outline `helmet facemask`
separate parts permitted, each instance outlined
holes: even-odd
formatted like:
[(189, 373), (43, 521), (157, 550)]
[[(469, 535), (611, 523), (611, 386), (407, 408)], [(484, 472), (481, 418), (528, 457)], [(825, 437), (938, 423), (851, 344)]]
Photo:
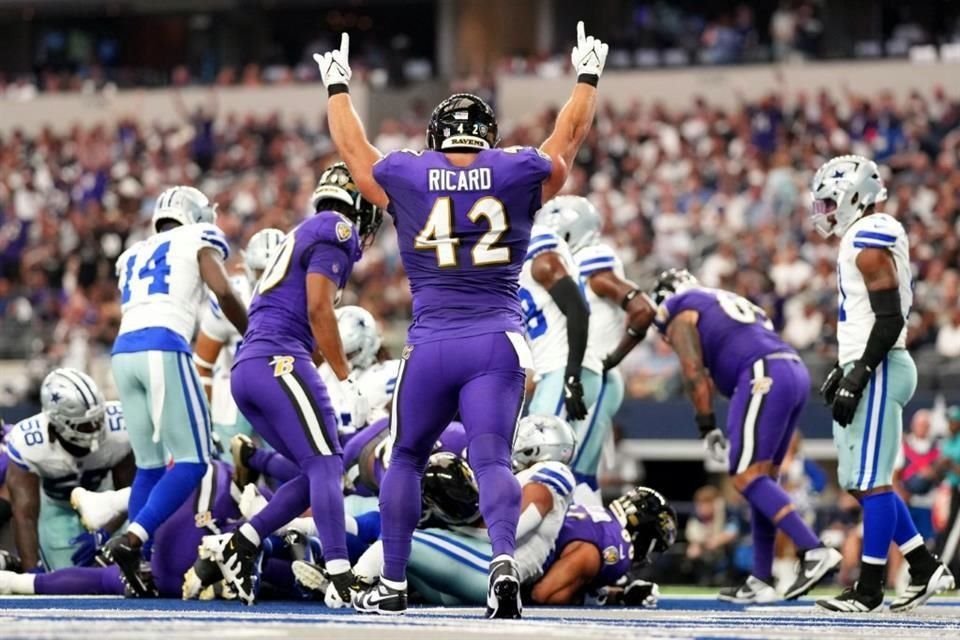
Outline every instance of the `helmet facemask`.
[(864, 215), (869, 207), (886, 199), (887, 191), (880, 177), (877, 164), (861, 156), (849, 155), (833, 158), (819, 168), (813, 179), (811, 189), (813, 204), (813, 212), (811, 222), (815, 230), (824, 238), (834, 235), (841, 237), (860, 218)]

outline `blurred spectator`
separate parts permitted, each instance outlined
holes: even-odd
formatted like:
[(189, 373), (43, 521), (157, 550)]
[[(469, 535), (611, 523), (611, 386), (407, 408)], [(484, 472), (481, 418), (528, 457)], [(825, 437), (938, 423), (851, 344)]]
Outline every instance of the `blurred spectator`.
[(785, 305), (784, 312), (786, 320), (782, 334), (785, 341), (799, 351), (806, 351), (814, 347), (816, 343), (823, 338), (823, 329), (825, 322), (824, 314), (817, 306), (811, 297), (799, 297), (792, 300)]
[(950, 489), (950, 506), (948, 519), (938, 541), (937, 549), (941, 558), (954, 572), (960, 569), (960, 406), (950, 406), (947, 411), (947, 415), (949, 423), (949, 436), (940, 447), (944, 457), (943, 468), (947, 469), (946, 481)]
[(960, 308), (955, 308), (946, 321), (942, 323), (937, 333), (936, 346), (937, 353), (945, 358), (954, 359), (960, 357)]
[(935, 497), (935, 489), (939, 483), (940, 475), (937, 466), (940, 456), (940, 451), (931, 433), (931, 411), (921, 408), (912, 417), (909, 428), (903, 439), (901, 466), (898, 476), (901, 489), (904, 493), (913, 520), (924, 539), (928, 541), (934, 537), (932, 510)]
[(685, 528), (686, 558), (685, 572), (701, 585), (717, 585), (725, 582), (734, 544), (739, 536), (740, 528), (735, 519), (728, 517), (727, 506), (718, 489), (709, 485), (699, 488), (694, 495), (694, 512), (688, 520)]

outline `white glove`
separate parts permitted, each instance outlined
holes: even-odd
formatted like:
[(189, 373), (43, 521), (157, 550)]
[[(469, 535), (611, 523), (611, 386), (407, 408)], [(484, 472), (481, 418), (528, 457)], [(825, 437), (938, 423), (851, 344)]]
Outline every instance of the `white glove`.
[(624, 597), (625, 603), (629, 606), (641, 606), (645, 608), (656, 608), (660, 594), (659, 587), (656, 583), (638, 579), (627, 585), (624, 592)]
[(703, 440), (705, 449), (713, 460), (719, 463), (727, 463), (729, 454), (729, 443), (726, 437), (719, 428), (715, 428), (707, 434)]
[(313, 53), (313, 58), (318, 65), (322, 81), (325, 87), (329, 89), (333, 85), (348, 85), (352, 72), (348, 62), (349, 52), (349, 37), (348, 33), (342, 33), (340, 48), (321, 54)]
[(339, 409), (339, 432), (346, 434), (352, 434), (367, 424), (370, 408), (368, 399), (361, 392), (359, 386), (351, 376), (340, 382), (340, 393), (343, 405)]
[(609, 48), (607, 44), (592, 36), (586, 36), (583, 21), (579, 21), (577, 25), (577, 45), (573, 48), (571, 56), (572, 64), (578, 75), (585, 74), (595, 75), (599, 77), (602, 73)]

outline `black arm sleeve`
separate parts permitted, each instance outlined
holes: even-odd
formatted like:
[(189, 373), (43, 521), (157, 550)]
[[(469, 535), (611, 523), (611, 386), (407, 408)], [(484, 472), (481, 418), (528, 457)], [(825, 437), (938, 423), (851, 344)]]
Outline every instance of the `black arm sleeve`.
[(572, 277), (566, 276), (554, 284), (548, 292), (566, 318), (567, 326), (568, 356), (565, 374), (565, 378), (573, 375), (579, 378), (583, 358), (586, 350), (589, 327), (589, 311), (580, 289)]
[(905, 324), (905, 320), (902, 314), (899, 292), (897, 288), (877, 291), (868, 291), (869, 300), (876, 317), (875, 322), (871, 330), (861, 361), (872, 371), (878, 366), (886, 355), (895, 344)]

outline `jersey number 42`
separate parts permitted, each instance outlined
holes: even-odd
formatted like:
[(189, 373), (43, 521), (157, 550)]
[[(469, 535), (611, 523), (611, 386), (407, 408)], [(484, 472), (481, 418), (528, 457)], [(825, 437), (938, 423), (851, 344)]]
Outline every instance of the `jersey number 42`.
[[(490, 227), (471, 250), (472, 265), (477, 267), (506, 264), (511, 261), (510, 247), (495, 246), (502, 236), (509, 228), (509, 223), (503, 203), (495, 197), (487, 196), (477, 199), (466, 216), (472, 223), (479, 224), (484, 218)], [(435, 202), (424, 226), (415, 238), (414, 249), (435, 252), (437, 263), (440, 268), (454, 268), (458, 267), (457, 248), (462, 240), (453, 235), (453, 204), (450, 196), (440, 196)]]

